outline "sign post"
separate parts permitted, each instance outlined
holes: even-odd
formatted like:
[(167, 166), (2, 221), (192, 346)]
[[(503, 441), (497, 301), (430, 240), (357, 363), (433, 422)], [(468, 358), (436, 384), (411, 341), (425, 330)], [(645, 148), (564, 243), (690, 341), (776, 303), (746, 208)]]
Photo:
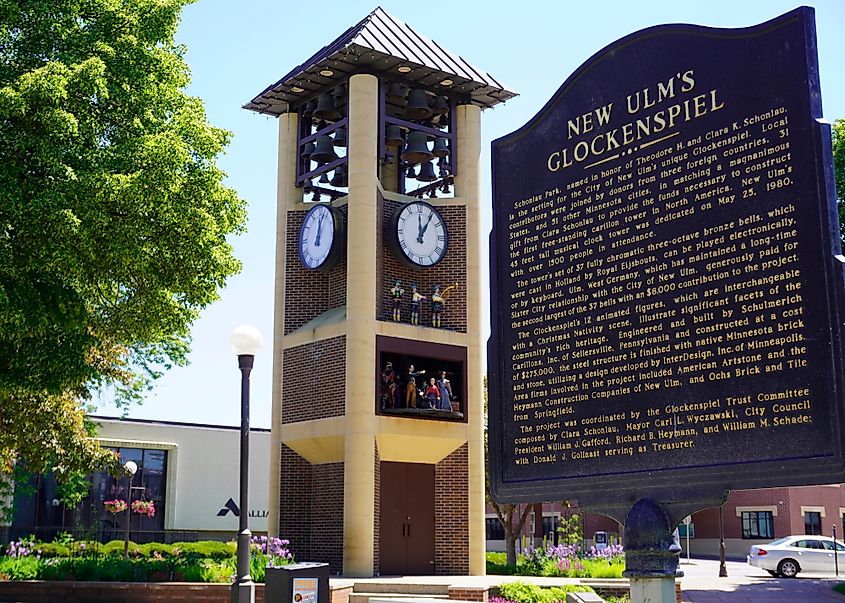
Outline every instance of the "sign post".
[[(578, 499), (581, 506), (625, 520), (627, 576), (666, 581), (677, 569), (678, 551), (669, 554), (673, 527), (693, 511), (722, 504), (728, 489), (830, 483), (844, 478), (841, 325), (843, 281), (833, 183), (829, 125), (822, 122), (812, 9), (800, 8), (760, 26), (731, 30), (682, 25), (659, 26), (632, 34), (602, 50), (571, 75), (536, 117), (517, 131), (493, 142), (493, 229), (491, 236), (492, 331), (489, 343), (491, 493), (499, 501)], [(651, 551), (659, 543), (666, 555), (641, 556), (636, 543)]]

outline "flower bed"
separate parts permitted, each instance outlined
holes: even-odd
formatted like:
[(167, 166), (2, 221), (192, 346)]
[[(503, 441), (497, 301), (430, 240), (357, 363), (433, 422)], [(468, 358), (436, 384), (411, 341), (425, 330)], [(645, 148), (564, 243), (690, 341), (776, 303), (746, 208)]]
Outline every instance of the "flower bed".
[[(0, 557), (0, 580), (55, 580), (141, 582), (160, 582), (177, 581), (215, 583), (230, 583), (236, 572), (237, 543), (210, 541), (168, 544), (154, 543), (139, 545), (129, 542), (129, 558), (123, 558), (124, 541), (114, 541), (104, 544), (66, 539), (59, 543), (42, 543), (29, 538), (9, 544), (5, 556)], [(258, 536), (251, 540), (250, 572), (254, 581), (263, 583), (266, 567), (286, 565), (293, 562), (293, 555), (288, 548), (288, 540)]]
[(624, 552), (621, 545), (612, 545), (600, 550), (593, 547), (583, 551), (575, 545), (562, 545), (530, 549), (519, 555), (516, 567), (504, 564), (504, 553), (488, 553), (487, 570), (489, 574), (503, 574), (576, 578), (621, 578), (625, 567)]

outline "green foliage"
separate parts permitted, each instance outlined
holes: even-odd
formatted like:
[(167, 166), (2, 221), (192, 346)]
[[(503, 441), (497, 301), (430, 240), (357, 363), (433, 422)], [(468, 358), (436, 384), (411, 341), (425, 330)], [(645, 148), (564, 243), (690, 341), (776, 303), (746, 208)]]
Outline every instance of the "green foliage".
[(845, 238), (845, 119), (841, 118), (835, 121), (832, 128), (832, 133), (833, 155), (839, 215), (841, 232)]
[(581, 545), (583, 541), (583, 527), (580, 515), (572, 511), (571, 505), (568, 500), (561, 503), (564, 509), (564, 512), (559, 519), (558, 533), (563, 544), (570, 545)]
[(33, 545), (33, 549), (37, 555), (38, 554), (45, 558), (58, 557), (71, 557), (71, 551), (69, 546), (55, 542), (52, 543), (41, 543)]
[(512, 582), (498, 585), (499, 596), (507, 600), (517, 603), (553, 603), (566, 600), (567, 593), (574, 592), (595, 592), (590, 587), (578, 584), (568, 584), (563, 586), (547, 588), (543, 588), (537, 585), (518, 582)]
[(108, 387), (121, 405), (140, 400), (155, 378), (172, 365), (186, 363), (190, 325), (217, 296), (226, 279), (240, 270), (226, 236), (244, 231), (246, 203), (222, 183), (225, 175), (215, 163), (230, 141), (231, 134), (208, 124), (202, 101), (185, 93), (190, 80), (183, 49), (174, 39), (183, 6), (192, 0), (37, 0), (26, 2), (0, 0), (0, 409), (0, 473), (9, 472), (16, 461), (26, 459), (29, 470), (43, 474), (54, 469), (69, 488), (59, 494), (66, 501), (74, 500), (79, 472), (116, 464), (89, 439), (83, 422), (84, 402), (94, 390)]
[(32, 580), (37, 578), (39, 568), (42, 564), (40, 560), (34, 557), (13, 558), (5, 557), (0, 557), (0, 580)]
[(181, 555), (186, 557), (203, 558), (218, 560), (224, 560), (236, 555), (237, 549), (237, 543), (233, 541), (229, 542), (209, 541), (202, 541), (198, 542), (182, 542), (172, 544), (173, 548), (181, 551)]

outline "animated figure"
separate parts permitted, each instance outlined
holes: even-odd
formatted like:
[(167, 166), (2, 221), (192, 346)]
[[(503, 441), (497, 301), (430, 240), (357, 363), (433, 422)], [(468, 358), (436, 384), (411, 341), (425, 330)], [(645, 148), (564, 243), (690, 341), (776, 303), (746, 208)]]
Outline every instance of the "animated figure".
[(401, 306), (402, 298), (405, 292), (405, 291), (401, 286), (401, 280), (396, 280), (393, 287), (390, 290), (391, 295), (393, 302), (393, 309), (392, 318), (394, 322), (401, 322)]
[(393, 408), (396, 400), (397, 375), (394, 370), (391, 362), (387, 362), (384, 369), (381, 374), (381, 394), (382, 408)]
[(431, 299), (432, 305), (432, 327), (439, 328), (441, 325), (441, 313), (446, 300), (450, 291), (457, 288), (457, 283), (446, 287), (441, 293), (440, 286), (435, 286)]
[(416, 408), (417, 397), (416, 378), (425, 373), (425, 370), (414, 372), (414, 365), (409, 365), (406, 377), (405, 402), (405, 408)]
[(428, 299), (428, 298), (420, 294), (417, 289), (417, 284), (412, 284), (411, 303), (411, 325), (419, 325), (419, 310), (420, 302)]
[(451, 387), (450, 381), (446, 376), (446, 371), (439, 371), (439, 378), (436, 382), (440, 395), (440, 402), (438, 405), (438, 409), (452, 412), (452, 407), (451, 402), (454, 398)]
[(427, 402), (430, 409), (434, 409), (439, 408), (441, 400), (440, 390), (437, 388), (435, 377), (430, 377), (429, 384), (424, 393), (424, 397)]

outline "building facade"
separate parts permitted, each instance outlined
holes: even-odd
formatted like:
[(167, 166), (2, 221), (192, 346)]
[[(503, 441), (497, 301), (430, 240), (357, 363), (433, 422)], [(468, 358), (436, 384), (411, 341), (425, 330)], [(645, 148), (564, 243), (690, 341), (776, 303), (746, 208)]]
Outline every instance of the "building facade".
[[(77, 508), (66, 508), (61, 501), (54, 475), (33, 476), (28, 488), (17, 488), (13, 520), (6, 530), (6, 537), (12, 540), (30, 534), (49, 541), (60, 532), (67, 532), (78, 538), (103, 540), (123, 539), (128, 519), (131, 539), (137, 542), (159, 541), (163, 542), (192, 541), (199, 539), (229, 540), (235, 537), (238, 528), (239, 456), (240, 429), (234, 427), (103, 417), (91, 417), (98, 427), (98, 438), (102, 446), (115, 450), (123, 462), (134, 461), (139, 468), (133, 479), (112, 477), (102, 472), (92, 474), (90, 492)], [(268, 472), (270, 434), (268, 429), (252, 429), (250, 437), (251, 454), (250, 475), (250, 529), (255, 533), (266, 533), (268, 490), (266, 477)], [(151, 517), (134, 512), (111, 514), (104, 503), (111, 500), (152, 501), (155, 507), (155, 515)]]

